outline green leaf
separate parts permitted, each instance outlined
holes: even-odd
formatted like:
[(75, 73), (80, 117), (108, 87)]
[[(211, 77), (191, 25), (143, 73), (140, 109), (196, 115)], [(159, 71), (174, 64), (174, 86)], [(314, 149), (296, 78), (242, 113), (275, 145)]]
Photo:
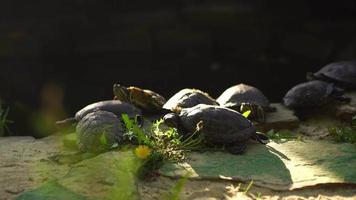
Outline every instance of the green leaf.
[(249, 118), (247, 117), (251, 114), (251, 110), (247, 110), (249, 111), (245, 111), (242, 115), (246, 118)]
[(107, 146), (108, 143), (105, 133), (103, 133), (100, 138), (100, 144), (105, 145), (103, 146)]
[(132, 128), (133, 126), (133, 122), (129, 117), (127, 114), (122, 114), (122, 118), (125, 125), (128, 130)]
[(126, 114), (122, 114), (122, 118), (127, 130), (126, 136), (127, 134), (129, 137), (130, 138), (134, 138), (131, 136), (135, 136), (136, 139), (137, 137), (137, 142), (140, 144), (144, 144), (150, 147), (152, 147), (152, 141), (150, 141), (148, 137), (144, 132), (138, 125), (137, 122), (137, 118), (133, 119), (135, 120), (130, 119), (128, 115)]

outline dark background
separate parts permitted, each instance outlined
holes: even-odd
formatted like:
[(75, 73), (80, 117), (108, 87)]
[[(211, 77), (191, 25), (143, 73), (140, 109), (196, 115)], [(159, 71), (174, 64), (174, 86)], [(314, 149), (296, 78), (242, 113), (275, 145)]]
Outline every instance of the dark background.
[(305, 1), (217, 0), (101, 0), (1, 0), (0, 8), (0, 97), (11, 110), (9, 118), (16, 122), (10, 126), (14, 134), (36, 134), (32, 124), (38, 113), (47, 113), (48, 109), (57, 110), (52, 112), (52, 120), (73, 114), (77, 110), (89, 103), (100, 100), (112, 98), (112, 84), (134, 85), (154, 90), (168, 98), (180, 89), (187, 87), (195, 87), (207, 92), (216, 97), (229, 86), (242, 82), (258, 87), (273, 101), (279, 101), (290, 87), (305, 80), (305, 72), (315, 71), (329, 62), (356, 59), (356, 4), (354, 0), (332, 1)]

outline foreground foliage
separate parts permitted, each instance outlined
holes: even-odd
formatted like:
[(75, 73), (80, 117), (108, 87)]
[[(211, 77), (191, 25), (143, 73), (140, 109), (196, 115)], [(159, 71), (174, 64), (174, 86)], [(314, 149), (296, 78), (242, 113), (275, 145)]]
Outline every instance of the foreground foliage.
[(356, 144), (356, 116), (353, 117), (353, 118), (350, 126), (340, 127), (335, 127), (329, 128), (329, 132), (334, 141), (339, 142), (343, 142), (352, 143)]
[(163, 164), (164, 161), (169, 161), (178, 162), (184, 160), (188, 151), (201, 149), (203, 145), (203, 137), (197, 133), (199, 132), (201, 123), (197, 125), (197, 130), (187, 138), (185, 138), (177, 132), (177, 129), (164, 126), (162, 119), (156, 121), (148, 126), (148, 128), (141, 128), (138, 123), (138, 119), (131, 120), (125, 113), (122, 118), (127, 130), (128, 131), (124, 134), (124, 138), (129, 141), (140, 145), (135, 149), (135, 153), (138, 158), (143, 159), (143, 165), (138, 170), (138, 178), (144, 178), (160, 168)]
[(266, 133), (267, 137), (277, 143), (281, 143), (286, 142), (292, 140), (302, 140), (302, 137), (300, 135), (296, 135), (296, 134), (290, 131), (286, 130), (274, 131), (276, 130), (272, 129)]
[(11, 133), (9, 129), (8, 124), (13, 123), (13, 121), (9, 120), (8, 117), (9, 112), (10, 108), (8, 107), (4, 108), (1, 101), (0, 102), (0, 136), (10, 135), (10, 133)]

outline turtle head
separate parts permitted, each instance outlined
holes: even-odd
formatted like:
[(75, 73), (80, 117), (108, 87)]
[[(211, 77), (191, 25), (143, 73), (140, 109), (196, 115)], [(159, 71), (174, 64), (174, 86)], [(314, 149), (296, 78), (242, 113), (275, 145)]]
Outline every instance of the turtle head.
[(166, 114), (163, 118), (164, 122), (167, 126), (172, 127), (178, 128), (180, 125), (180, 119), (178, 114), (176, 113), (170, 113)]
[(306, 74), (306, 78), (308, 81), (317, 80), (318, 78), (315, 74), (311, 72), (307, 72)]
[(257, 104), (253, 103), (249, 103), (245, 102), (247, 103), (241, 103), (240, 109), (240, 113), (242, 113), (242, 114), (248, 111), (250, 111), (250, 114), (248, 118), (250, 118), (254, 119), (259, 122), (265, 122), (265, 113), (263, 107)]
[(114, 84), (113, 87), (113, 93), (115, 97), (115, 99), (124, 101), (128, 102), (130, 97), (129, 93), (129, 89), (128, 91), (127, 87), (123, 86), (119, 84)]

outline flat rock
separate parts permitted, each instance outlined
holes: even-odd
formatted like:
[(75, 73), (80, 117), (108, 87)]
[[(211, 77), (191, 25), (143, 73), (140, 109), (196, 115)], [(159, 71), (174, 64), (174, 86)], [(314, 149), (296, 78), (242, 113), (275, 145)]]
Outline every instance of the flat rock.
[(349, 92), (345, 94), (345, 97), (347, 97), (351, 98), (351, 102), (348, 104), (340, 105), (336, 107), (336, 117), (342, 120), (347, 122), (351, 122), (352, 118), (352, 117), (356, 115), (356, 92)]
[(139, 198), (136, 182), (135, 172), (139, 164), (139, 163), (132, 151), (110, 151), (89, 159), (84, 160), (72, 166), (70, 171), (62, 178), (58, 179), (58, 183), (75, 192), (78, 194), (95, 199), (130, 199), (134, 200)]
[(85, 200), (86, 198), (75, 193), (69, 190), (63, 186), (53, 181), (49, 181), (49, 182), (36, 189), (35, 190), (22, 193), (16, 200)]
[(32, 137), (0, 137), (0, 199), (13, 199), (24, 191), (33, 189), (39, 186), (49, 180), (57, 178), (65, 175), (69, 169), (69, 167), (64, 165), (56, 165), (47, 158), (63, 151), (61, 140), (56, 137), (49, 137), (39, 140)]
[(279, 144), (272, 142), (267, 145), (252, 144), (248, 146), (247, 152), (243, 155), (234, 155), (223, 152), (192, 153), (187, 161), (179, 164), (167, 164), (161, 169), (161, 173), (166, 176), (173, 177), (182, 177), (187, 176), (192, 179), (205, 179), (214, 180), (223, 179), (243, 181), (248, 182), (253, 180), (255, 185), (261, 186), (275, 190), (288, 190), (321, 184), (339, 183), (356, 184), (356, 172), (354, 168), (356, 165), (356, 148), (350, 144), (337, 144), (325, 141), (318, 141), (308, 140), (306, 141), (290, 141)]
[(298, 117), (294, 116), (294, 111), (287, 108), (282, 104), (280, 103), (272, 103), (271, 106), (276, 108), (276, 112), (267, 112), (266, 115), (266, 122), (264, 123), (259, 123), (255, 125), (262, 131), (267, 131), (271, 129), (279, 130), (284, 129), (293, 129), (297, 127), (298, 127), (299, 121)]
[[(139, 165), (137, 160), (132, 151), (112, 151), (97, 155), (86, 156), (83, 154), (79, 154), (71, 148), (67, 148), (62, 144), (67, 142), (68, 138), (59, 136), (51, 136), (41, 139), (35, 139), (32, 137), (0, 137), (0, 200), (15, 199), (39, 199), (43, 200), (62, 199), (81, 199), (85, 198), (94, 199), (137, 199), (138, 195), (134, 173)], [(68, 140), (73, 142), (73, 137)]]

